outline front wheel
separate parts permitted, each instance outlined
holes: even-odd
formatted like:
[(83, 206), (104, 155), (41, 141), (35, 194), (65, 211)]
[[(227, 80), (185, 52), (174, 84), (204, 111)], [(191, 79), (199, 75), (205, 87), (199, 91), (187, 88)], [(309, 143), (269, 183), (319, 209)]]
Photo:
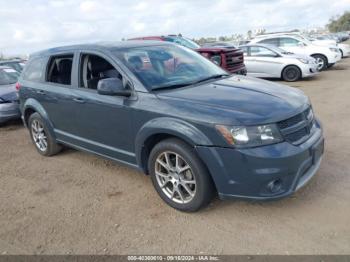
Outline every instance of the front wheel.
[(283, 80), (290, 82), (293, 82), (299, 80), (301, 77), (301, 73), (300, 69), (296, 66), (290, 65), (292, 66), (288, 66), (283, 70), (282, 75)]
[(197, 156), (192, 147), (177, 139), (167, 139), (157, 144), (151, 151), (148, 165), (153, 185), (160, 196), (166, 203), (172, 207), (181, 211), (192, 212), (199, 210), (209, 204), (214, 194), (214, 187), (210, 176), (205, 166)]
[(328, 61), (326, 57), (324, 55), (320, 55), (316, 54), (318, 55), (312, 55), (313, 58), (315, 58), (317, 66), (317, 70), (320, 71), (324, 70), (326, 69), (328, 65)]

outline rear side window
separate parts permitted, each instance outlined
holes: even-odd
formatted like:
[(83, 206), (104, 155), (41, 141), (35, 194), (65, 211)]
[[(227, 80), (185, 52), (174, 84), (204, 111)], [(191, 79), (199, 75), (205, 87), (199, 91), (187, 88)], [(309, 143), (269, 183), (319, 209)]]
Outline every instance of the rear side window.
[(297, 46), (299, 42), (299, 41), (293, 38), (289, 38), (285, 37), (286, 38), (281, 38), (280, 41), (280, 46), (282, 47)]
[(277, 38), (273, 38), (269, 39), (266, 39), (258, 42), (260, 43), (267, 44), (275, 46), (279, 46), (279, 39)]
[(48, 64), (47, 71), (46, 81), (49, 82), (56, 83), (64, 85), (70, 85), (71, 83), (72, 64), (73, 62), (73, 54), (68, 54), (70, 55), (52, 56), (50, 59)]
[(26, 80), (32, 81), (36, 81), (38, 82), (42, 80), (43, 70), (46, 59), (47, 58), (41, 57), (43, 58), (35, 58), (31, 60), (29, 60), (27, 64), (23, 73), (23, 79)]

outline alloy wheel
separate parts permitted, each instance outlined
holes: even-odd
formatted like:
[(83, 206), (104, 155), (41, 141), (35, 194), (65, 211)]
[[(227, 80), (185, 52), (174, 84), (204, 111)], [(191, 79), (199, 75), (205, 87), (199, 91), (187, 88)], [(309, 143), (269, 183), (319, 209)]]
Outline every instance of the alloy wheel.
[(316, 60), (317, 68), (319, 71), (322, 70), (323, 66), (324, 68), (325, 63), (324, 59), (323, 59), (319, 57), (317, 57)]
[(196, 180), (191, 167), (180, 155), (174, 152), (167, 151), (162, 153), (157, 157), (155, 165), (155, 174), (157, 182), (160, 187), (164, 193), (168, 198), (174, 202), (181, 204), (185, 204), (191, 201), (194, 197), (196, 193)]
[(39, 150), (43, 152), (47, 150), (47, 138), (43, 125), (36, 119), (32, 121), (31, 127), (31, 131), (34, 142), (36, 146)]

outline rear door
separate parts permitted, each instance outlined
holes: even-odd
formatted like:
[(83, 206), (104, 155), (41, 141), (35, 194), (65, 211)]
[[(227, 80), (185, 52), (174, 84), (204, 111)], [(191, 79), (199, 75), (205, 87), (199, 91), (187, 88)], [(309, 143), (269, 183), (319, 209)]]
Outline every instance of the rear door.
[(72, 99), (72, 85), (74, 85), (74, 80), (72, 77), (73, 73), (74, 53), (59, 53), (51, 56), (47, 58), (47, 62), (44, 68), (44, 82), (40, 85), (36, 85), (35, 92), (35, 96), (47, 113), (49, 119), (53, 125), (56, 134), (58, 139), (62, 139), (60, 131), (72, 134), (76, 132), (75, 125), (75, 114)]

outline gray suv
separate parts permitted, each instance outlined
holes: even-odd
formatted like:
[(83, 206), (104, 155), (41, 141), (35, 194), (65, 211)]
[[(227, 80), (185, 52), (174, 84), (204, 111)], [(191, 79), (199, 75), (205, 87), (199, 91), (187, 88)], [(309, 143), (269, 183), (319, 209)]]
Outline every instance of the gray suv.
[(322, 158), (324, 141), (320, 122), (314, 115), (310, 101), (300, 90), (258, 79), (230, 74), (196, 52), (171, 43), (147, 41), (129, 41), (117, 43), (81, 45), (55, 48), (36, 53), (31, 56), (19, 81), (20, 107), (24, 123), (29, 129), (31, 138), (38, 152), (47, 157), (58, 153), (65, 145), (123, 163), (149, 174), (156, 190), (164, 201), (174, 208), (184, 211), (195, 211), (208, 204), (216, 192), (222, 199), (239, 198), (260, 200), (275, 199), (290, 195), (308, 182), (318, 170)]

